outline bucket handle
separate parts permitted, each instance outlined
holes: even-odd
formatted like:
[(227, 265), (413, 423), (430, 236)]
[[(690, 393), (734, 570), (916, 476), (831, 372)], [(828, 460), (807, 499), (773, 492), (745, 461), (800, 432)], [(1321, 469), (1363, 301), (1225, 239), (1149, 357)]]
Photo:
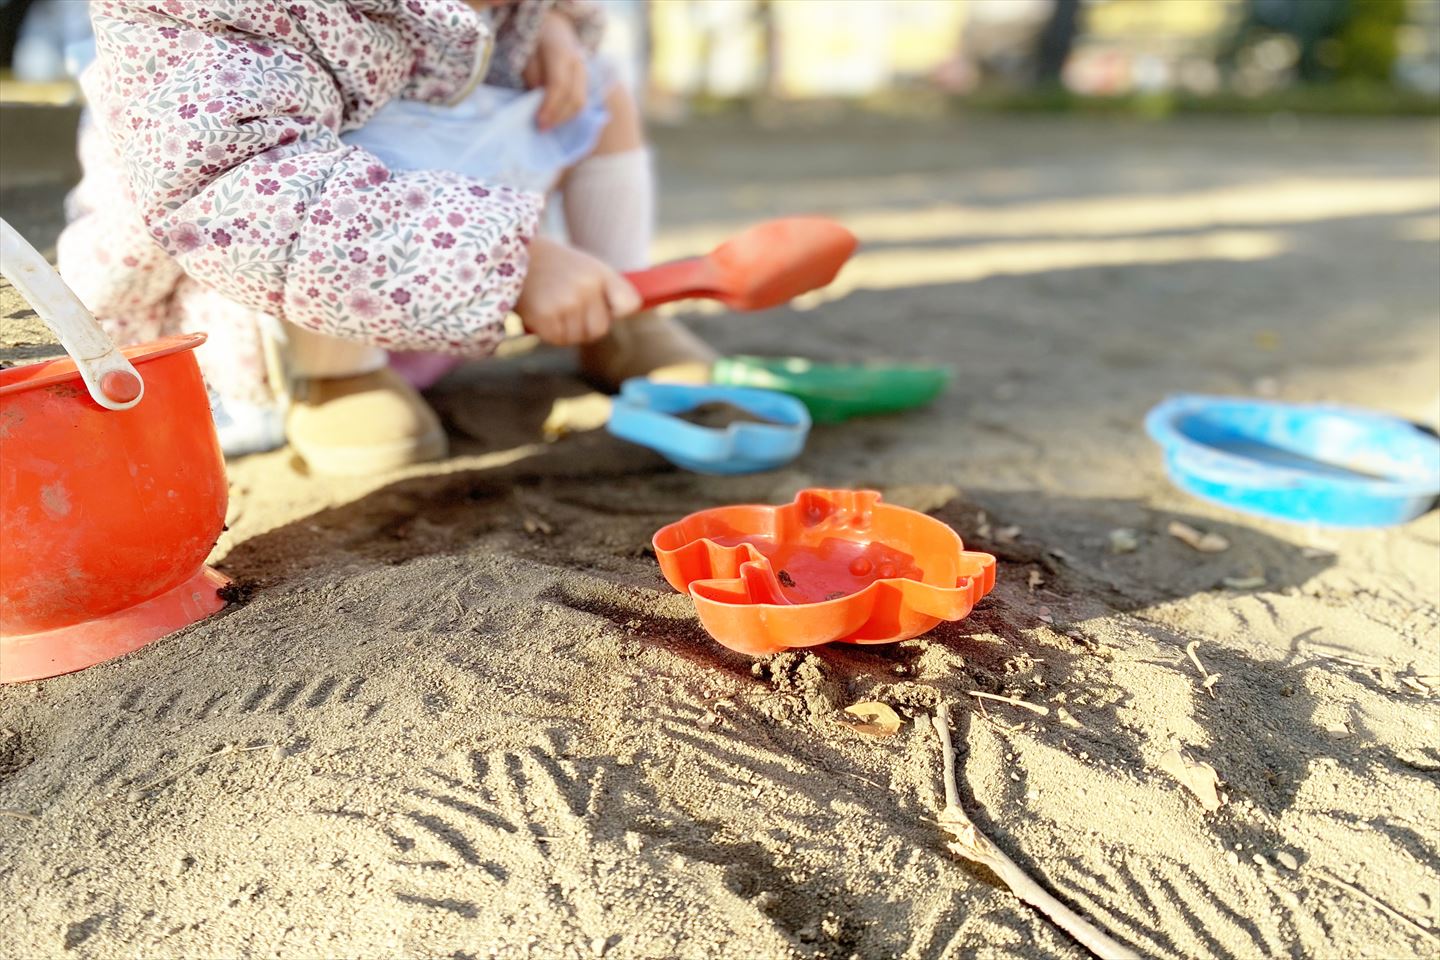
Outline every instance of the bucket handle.
[(0, 273), (10, 282), (56, 336), (74, 363), (94, 401), (104, 408), (120, 411), (132, 408), (144, 397), (144, 382), (137, 370), (114, 345), (79, 299), (42, 255), (7, 222), (0, 218)]

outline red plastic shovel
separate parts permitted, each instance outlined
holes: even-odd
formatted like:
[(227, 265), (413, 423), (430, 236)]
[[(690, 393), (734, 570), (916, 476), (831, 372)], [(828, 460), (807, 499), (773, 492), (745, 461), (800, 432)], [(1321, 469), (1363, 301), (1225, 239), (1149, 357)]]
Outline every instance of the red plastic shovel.
[[(816, 217), (795, 217), (768, 221), (749, 228), (706, 255), (669, 262), (625, 275), (642, 297), (642, 310), (673, 301), (694, 298), (715, 299), (744, 312), (779, 306), (802, 294), (829, 284), (853, 253), (858, 243), (852, 232), (834, 221)], [(416, 352), (391, 354), (391, 365), (417, 389), (429, 389), (461, 361), (447, 354)]]
[(768, 221), (750, 228), (718, 246), (707, 255), (670, 262), (624, 275), (641, 295), (645, 309), (669, 302), (692, 298), (716, 299), (742, 312), (779, 306), (802, 294), (829, 284), (857, 247), (856, 237), (841, 224), (819, 217), (795, 217)]

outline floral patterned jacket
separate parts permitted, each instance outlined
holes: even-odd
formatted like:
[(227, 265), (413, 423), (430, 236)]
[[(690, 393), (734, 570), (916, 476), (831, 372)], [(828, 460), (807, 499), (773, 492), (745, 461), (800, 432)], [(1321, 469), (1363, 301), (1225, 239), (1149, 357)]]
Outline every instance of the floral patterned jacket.
[[(72, 197), (72, 211), (90, 222), (73, 224), (61, 242), (61, 268), (94, 313), (115, 320), (160, 310), (185, 276), (242, 305), (312, 330), (389, 347), (485, 355), (498, 342), (527, 270), (526, 243), (537, 227), (542, 198), (443, 171), (392, 172), (366, 151), (342, 144), (339, 134), (357, 128), (394, 96), (444, 104), (462, 98), (480, 81), (517, 87), (543, 15), (556, 0), (522, 0), (477, 11), (458, 0), (98, 0), (91, 7), (98, 59), (83, 78), (95, 129), (80, 144), (87, 177)], [(592, 46), (600, 25), (593, 9), (559, 0)]]

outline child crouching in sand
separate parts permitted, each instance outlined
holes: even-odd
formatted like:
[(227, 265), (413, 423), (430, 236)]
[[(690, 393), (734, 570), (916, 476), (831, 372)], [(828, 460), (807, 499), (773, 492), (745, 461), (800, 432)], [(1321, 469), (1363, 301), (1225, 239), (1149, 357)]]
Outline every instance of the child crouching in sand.
[[(85, 176), (70, 199), (71, 222), (58, 244), (61, 272), (118, 341), (137, 342), (173, 333), (205, 331), (211, 338), (200, 354), (229, 453), (277, 445), (283, 437), (318, 472), (363, 473), (442, 457), (447, 445), (437, 418), (416, 390), (388, 366), (388, 350), (484, 357), (496, 348), (511, 310), (547, 343), (579, 346), (582, 372), (606, 385), (665, 367), (708, 364), (709, 348), (672, 322), (650, 315), (614, 322), (639, 309), (638, 296), (618, 272), (646, 266), (655, 203), (650, 159), (635, 103), (592, 54), (599, 26), (595, 9), (575, 0), (207, 0), (97, 0), (91, 6), (97, 58), (81, 79), (90, 107), (80, 137)], [(537, 235), (544, 193), (559, 183), (569, 245)]]

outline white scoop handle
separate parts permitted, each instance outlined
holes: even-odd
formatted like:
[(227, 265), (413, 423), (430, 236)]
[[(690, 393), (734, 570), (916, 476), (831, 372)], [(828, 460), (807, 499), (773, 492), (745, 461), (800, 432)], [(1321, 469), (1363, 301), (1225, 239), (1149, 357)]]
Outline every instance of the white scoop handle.
[(76, 366), (95, 402), (108, 409), (118, 411), (130, 409), (140, 402), (144, 394), (144, 381), (134, 367), (119, 351), (78, 298), (44, 257), (7, 222), (0, 218), (0, 273), (10, 282), (56, 336)]

